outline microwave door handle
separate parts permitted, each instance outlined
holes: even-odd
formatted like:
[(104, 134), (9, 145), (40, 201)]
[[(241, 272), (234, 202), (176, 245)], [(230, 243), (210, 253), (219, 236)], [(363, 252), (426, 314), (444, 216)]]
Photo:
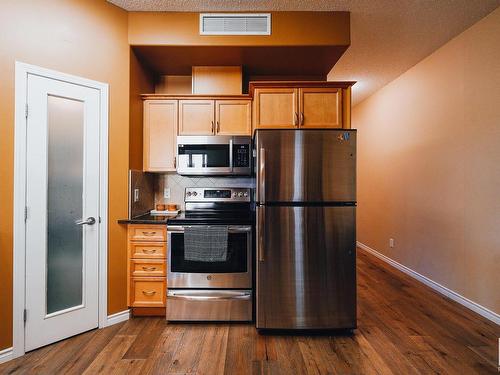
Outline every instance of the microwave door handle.
[(233, 172), (233, 141), (232, 137), (229, 141), (229, 166), (230, 172)]

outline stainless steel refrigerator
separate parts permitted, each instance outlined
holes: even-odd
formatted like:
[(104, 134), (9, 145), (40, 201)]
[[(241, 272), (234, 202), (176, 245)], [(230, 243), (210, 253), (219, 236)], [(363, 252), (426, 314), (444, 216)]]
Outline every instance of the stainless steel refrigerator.
[(256, 250), (257, 254), (256, 293), (256, 325), (258, 329), (352, 329), (356, 327), (356, 245), (355, 224), (356, 202), (356, 130), (293, 129), (289, 130), (256, 130), (254, 141), (256, 184)]

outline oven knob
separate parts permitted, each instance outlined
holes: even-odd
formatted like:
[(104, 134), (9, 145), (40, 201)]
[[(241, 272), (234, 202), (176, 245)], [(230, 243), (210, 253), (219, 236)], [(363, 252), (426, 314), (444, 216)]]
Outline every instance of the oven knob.
[(235, 192), (233, 192), (233, 197), (236, 197), (237, 195), (237, 193)]
[(193, 196), (197, 196), (198, 195), (196, 191), (194, 193), (193, 191)]
[(244, 194), (244, 197), (248, 197), (248, 192), (244, 192), (243, 196)]
[(192, 193), (188, 191), (186, 195), (189, 197), (189, 195), (190, 197)]
[(238, 197), (243, 197), (243, 193), (241, 192), (239, 192), (238, 195)]

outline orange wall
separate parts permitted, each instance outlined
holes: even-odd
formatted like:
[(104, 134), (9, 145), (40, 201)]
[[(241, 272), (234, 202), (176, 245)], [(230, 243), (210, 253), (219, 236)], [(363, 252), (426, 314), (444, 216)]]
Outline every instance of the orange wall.
[(323, 45), (350, 45), (350, 12), (272, 12), (272, 18), (271, 22), (272, 32), (270, 36), (204, 36), (199, 36), (199, 13), (181, 12), (129, 12), (129, 40), (131, 45), (210, 45), (229, 46), (233, 45), (248, 46), (274, 45), (278, 46)]
[(14, 120), (14, 72), (16, 60), (104, 82), (110, 83), (109, 164), (109, 281), (108, 313), (126, 310), (126, 229), (117, 224), (117, 219), (127, 216), (128, 129), (129, 53), (127, 25), (128, 19), (126, 12), (102, 0), (62, 0), (56, 1), (22, 0), (2, 0), (0, 15), (0, 187), (0, 310), (0, 350), (12, 346), (12, 248)]
[(129, 120), (130, 124), (129, 141), (129, 165), (130, 169), (135, 169), (142, 170), (143, 166), (143, 102), (139, 94), (148, 93), (154, 93), (155, 89), (155, 80), (151, 73), (143, 66), (137, 58), (133, 50), (130, 47), (130, 97)]
[[(500, 62), (500, 7), (353, 109), (352, 119), (354, 128), (358, 128), (358, 240), (389, 257), (477, 303), (500, 314)], [(388, 247), (390, 237), (395, 238), (395, 248)]]

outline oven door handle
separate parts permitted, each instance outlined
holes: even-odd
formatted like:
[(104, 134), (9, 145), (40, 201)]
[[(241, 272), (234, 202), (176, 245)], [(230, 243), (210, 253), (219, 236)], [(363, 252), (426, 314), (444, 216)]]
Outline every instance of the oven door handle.
[(249, 300), (252, 296), (251, 292), (234, 292), (212, 291), (207, 291), (203, 295), (199, 294), (193, 294), (188, 291), (175, 291), (169, 290), (167, 294), (167, 298), (173, 298), (186, 300), (199, 301), (205, 301), (228, 300)]
[[(231, 233), (244, 233), (251, 232), (251, 226), (228, 226), (228, 232)], [(168, 224), (167, 229), (168, 232), (183, 233), (186, 227), (189, 227), (189, 225), (181, 226), (177, 225), (169, 225)], [(198, 225), (191, 225), (196, 227)]]

